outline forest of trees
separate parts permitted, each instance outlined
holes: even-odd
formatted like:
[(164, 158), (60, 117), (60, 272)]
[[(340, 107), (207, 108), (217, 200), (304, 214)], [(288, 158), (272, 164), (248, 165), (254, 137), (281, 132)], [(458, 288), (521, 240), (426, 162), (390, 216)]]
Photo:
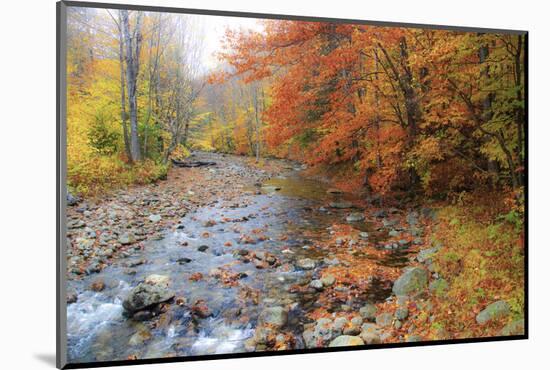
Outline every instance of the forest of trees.
[[(308, 270), (300, 284), (283, 278), (280, 291), (315, 296), (322, 307), (307, 314), (314, 320), (340, 315), (353, 321), (351, 301), (391, 288), (397, 299), (382, 298), (375, 309), (391, 317), (386, 324), (369, 314), (371, 320), (395, 334), (385, 340), (472, 338), (496, 335), (525, 315), (525, 273), (526, 97), (526, 35), (511, 33), (490, 33), (282, 20), (269, 20), (69, 7), (67, 28), (67, 161), (68, 197), (84, 205), (70, 208), (71, 274), (81, 279), (131, 250), (148, 253), (149, 240), (161, 240), (167, 230), (188, 230), (183, 244), (179, 234), (160, 243), (174, 243), (191, 265), (209, 268), (176, 278), (194, 285), (204, 278), (211, 287), (242, 286), (238, 298), (255, 306), (266, 300), (231, 267), (251, 262), (273, 281), (272, 267), (283, 273)], [(404, 305), (408, 313), (397, 316), (397, 306), (404, 302), (394, 289), (405, 267), (417, 267), (419, 289)], [(502, 309), (500, 321), (486, 325), (477, 318), (494, 302)], [(284, 336), (284, 346), (266, 347), (267, 342), (280, 343), (275, 331), (255, 349), (287, 349), (295, 345), (293, 335)], [(175, 270), (176, 263), (157, 265), (145, 254), (148, 274), (156, 267), (163, 275)], [(211, 317), (202, 297), (189, 307), (192, 316)], [(209, 258), (218, 251), (239, 259), (212, 269), (222, 258)], [(234, 311), (232, 306), (226, 312), (248, 321), (255, 311)], [(327, 271), (333, 276), (327, 284), (321, 281)], [(114, 259), (104, 260), (103, 246)], [(380, 281), (382, 289), (373, 288), (371, 281)]]
[(406, 190), (437, 196), (479, 188), (519, 190), (524, 183), (525, 97), (524, 64), (525, 36), (329, 23), (273, 20), (263, 21), (261, 30), (227, 30), (218, 70), (208, 70), (201, 65), (205, 27), (190, 16), (128, 11), (98, 11), (72, 7), (68, 27), (68, 100), (68, 147), (69, 185), (76, 192), (85, 193), (132, 183), (145, 183), (166, 175), (171, 157), (185, 157), (190, 149), (214, 150), (253, 156), (257, 161), (264, 156), (284, 157), (303, 161), (323, 171), (337, 173), (348, 190), (364, 190), (380, 194)]
[(202, 51), (200, 30), (190, 18), (159, 13), (132, 12), (125, 10), (100, 12), (84, 8), (70, 8), (68, 31), (68, 167), (69, 183), (77, 192), (86, 193), (132, 183), (146, 183), (166, 175), (170, 156), (185, 156), (187, 152), (185, 145), (190, 123), (196, 113), (196, 102), (206, 82), (201, 77), (200, 55)]
[(376, 192), (385, 193), (394, 188), (422, 189), (431, 195), (459, 190), (470, 190), (479, 185), (519, 187), (523, 184), (525, 114), (524, 99), (524, 67), (525, 41), (523, 36), (467, 33), (446, 31), (287, 21), (267, 22), (264, 33), (242, 32), (227, 32), (227, 49), (222, 56), (247, 83), (270, 79), (271, 103), (264, 112), (266, 142), (274, 153), (285, 156), (295, 156), (314, 165), (340, 165), (348, 168), (356, 189), (365, 185)]

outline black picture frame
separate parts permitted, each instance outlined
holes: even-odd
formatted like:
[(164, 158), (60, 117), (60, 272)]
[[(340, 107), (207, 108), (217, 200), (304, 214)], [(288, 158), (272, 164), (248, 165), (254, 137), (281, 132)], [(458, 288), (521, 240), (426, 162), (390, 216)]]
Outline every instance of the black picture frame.
[[(57, 247), (56, 252), (56, 366), (60, 369), (70, 369), (183, 362), (304, 354), (369, 350), (374, 349), (411, 347), (521, 340), (529, 339), (529, 272), (528, 267), (529, 253), (529, 228), (528, 224), (529, 204), (529, 166), (528, 162), (529, 142), (529, 101), (528, 97), (529, 91), (528, 66), (529, 32), (525, 30), (501, 29), (393, 22), (317, 17), (293, 15), (199, 9), (91, 2), (69, 1), (59, 1), (56, 5), (57, 54), (56, 73), (56, 128), (57, 132), (56, 153), (56, 197), (57, 201), (56, 224)], [(525, 200), (524, 241), (525, 245), (524, 264), (524, 290), (525, 294), (524, 335), (518, 335), (427, 341), (422, 342), (375, 344), (347, 347), (322, 348), (240, 353), (145, 359), (76, 363), (67, 363), (66, 280), (66, 210), (67, 203), (66, 172), (66, 61), (67, 7), (79, 7), (105, 9), (125, 9), (138, 11), (206, 15), (321, 22), (346, 23), (380, 26), (418, 28), (441, 30), (525, 35), (524, 71), (525, 75), (525, 95), (524, 99), (526, 120), (525, 131), (525, 155), (524, 159), (525, 179), (524, 188)]]

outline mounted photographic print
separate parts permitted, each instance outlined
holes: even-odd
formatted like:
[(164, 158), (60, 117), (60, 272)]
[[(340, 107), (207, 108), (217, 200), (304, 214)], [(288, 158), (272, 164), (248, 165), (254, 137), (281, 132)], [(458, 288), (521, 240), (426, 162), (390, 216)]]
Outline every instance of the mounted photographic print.
[(61, 1), (58, 10), (58, 368), (68, 368), (410, 346), (527, 338), (527, 241), (526, 228), (527, 136), (527, 32), (199, 10)]

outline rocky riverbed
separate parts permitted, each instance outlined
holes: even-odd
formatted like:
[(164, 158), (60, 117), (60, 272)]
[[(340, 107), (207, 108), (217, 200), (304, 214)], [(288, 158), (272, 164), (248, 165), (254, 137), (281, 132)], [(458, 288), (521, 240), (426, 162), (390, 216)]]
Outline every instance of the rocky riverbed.
[[(214, 166), (172, 169), (167, 180), (160, 183), (117, 192), (103, 198), (83, 201), (68, 208), (68, 347), (71, 362), (80, 362), (341, 346), (426, 340), (419, 324), (431, 320), (431, 295), (445, 293), (447, 281), (433, 271), (431, 256), (442, 246), (429, 240), (429, 227), (436, 214), (432, 209), (377, 208), (358, 195), (344, 194), (325, 183), (305, 176), (302, 164), (270, 159), (259, 169), (248, 158), (210, 153), (196, 153), (194, 159), (215, 162)], [(496, 303), (477, 318), (480, 325), (507, 314), (507, 302)], [(434, 339), (447, 339), (451, 335), (441, 328)]]

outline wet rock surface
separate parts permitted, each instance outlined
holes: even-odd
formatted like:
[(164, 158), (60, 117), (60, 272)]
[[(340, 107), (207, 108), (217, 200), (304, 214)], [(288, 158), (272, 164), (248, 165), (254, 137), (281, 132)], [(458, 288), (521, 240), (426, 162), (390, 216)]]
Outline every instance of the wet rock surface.
[(126, 312), (131, 316), (138, 311), (140, 311), (171, 299), (176, 295), (174, 293), (163, 286), (155, 284), (142, 283), (137, 286), (131, 291), (126, 299), (121, 303)]

